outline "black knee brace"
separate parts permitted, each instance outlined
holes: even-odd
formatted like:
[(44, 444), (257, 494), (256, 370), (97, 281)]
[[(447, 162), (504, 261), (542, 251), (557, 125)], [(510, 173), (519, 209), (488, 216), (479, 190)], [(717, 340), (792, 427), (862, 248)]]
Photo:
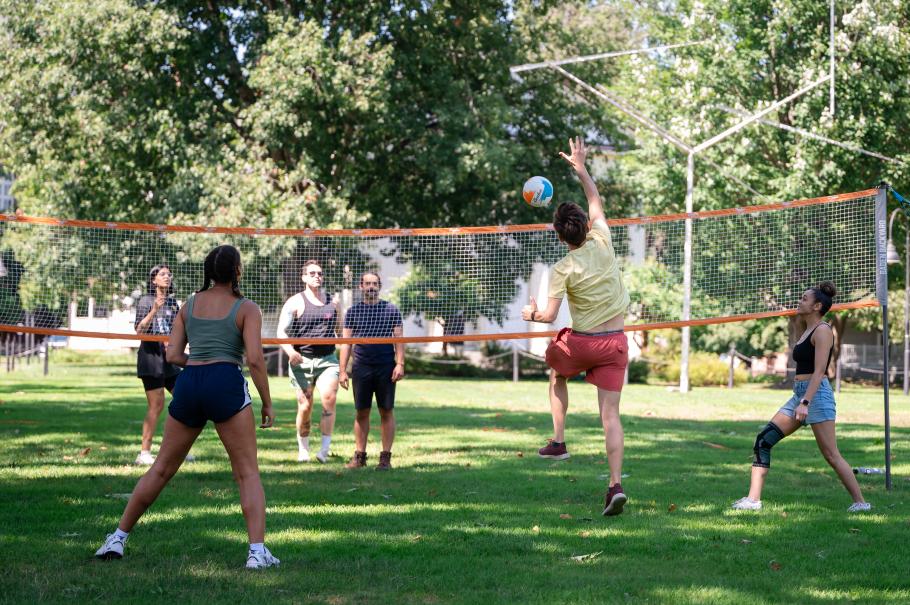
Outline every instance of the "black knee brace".
[(785, 436), (779, 427), (771, 421), (757, 435), (754, 446), (754, 458), (752, 466), (766, 468), (770, 468), (771, 460), (771, 448), (784, 438)]

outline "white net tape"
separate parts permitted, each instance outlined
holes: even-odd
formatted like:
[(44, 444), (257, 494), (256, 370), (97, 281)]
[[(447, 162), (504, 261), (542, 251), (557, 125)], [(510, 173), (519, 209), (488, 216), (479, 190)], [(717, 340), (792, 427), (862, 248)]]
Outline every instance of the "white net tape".
[[(274, 338), (281, 308), (289, 297), (303, 290), (302, 263), (315, 258), (324, 272), (324, 294), (336, 304), (340, 318), (362, 298), (358, 285), (363, 271), (374, 271), (382, 275), (381, 297), (395, 303), (403, 316), (403, 334), (411, 341), (512, 338), (536, 335), (520, 317), (521, 307), (534, 295), (543, 307), (546, 301), (548, 268), (568, 251), (548, 225), (480, 228), (342, 231), (237, 230), (38, 219), (0, 214), (0, 330), (12, 331), (27, 320), (41, 332), (84, 332), (100, 338), (135, 336), (133, 326), (138, 300), (147, 291), (148, 271), (155, 265), (167, 264), (174, 276), (174, 296), (179, 305), (201, 285), (203, 257), (217, 244), (232, 244), (241, 251), (244, 265), (241, 291), (261, 306), (264, 316), (263, 337)], [(632, 301), (626, 323), (648, 328), (781, 314), (793, 309), (804, 288), (832, 279), (840, 292), (835, 303), (858, 306), (874, 299), (876, 260), (873, 190), (832, 197), (692, 215), (693, 232), (690, 317), (682, 316), (685, 215), (609, 220), (616, 251)], [(570, 320), (564, 307), (555, 325), (568, 325)]]

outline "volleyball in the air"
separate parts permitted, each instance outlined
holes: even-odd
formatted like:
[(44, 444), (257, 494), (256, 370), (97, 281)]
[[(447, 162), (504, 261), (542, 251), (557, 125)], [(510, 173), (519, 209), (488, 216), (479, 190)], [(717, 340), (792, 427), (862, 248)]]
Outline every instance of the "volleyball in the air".
[(548, 207), (552, 199), (554, 191), (552, 183), (544, 177), (540, 176), (534, 176), (527, 180), (524, 185), (522, 194), (525, 202), (534, 207), (543, 208)]

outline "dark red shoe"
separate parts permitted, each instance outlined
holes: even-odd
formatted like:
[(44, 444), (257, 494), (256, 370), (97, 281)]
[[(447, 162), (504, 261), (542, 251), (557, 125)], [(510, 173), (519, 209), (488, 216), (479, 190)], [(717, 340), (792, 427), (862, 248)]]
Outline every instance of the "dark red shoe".
[(627, 497), (624, 493), (621, 485), (618, 483), (610, 487), (605, 498), (605, 506), (602, 514), (605, 516), (613, 516), (621, 514), (624, 506), (627, 501)]
[(563, 460), (567, 459), (571, 456), (567, 451), (565, 442), (559, 443), (549, 438), (547, 445), (539, 450), (538, 453), (541, 458), (545, 458), (557, 460)]

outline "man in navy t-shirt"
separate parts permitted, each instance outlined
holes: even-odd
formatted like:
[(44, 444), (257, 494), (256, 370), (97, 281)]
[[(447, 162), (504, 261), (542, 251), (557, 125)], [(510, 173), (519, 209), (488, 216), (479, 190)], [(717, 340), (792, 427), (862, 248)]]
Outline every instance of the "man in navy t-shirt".
[[(404, 377), (404, 343), (389, 344), (354, 344), (354, 357), (351, 375), (356, 412), (354, 429), (355, 435), (355, 452), (347, 468), (357, 468), (366, 466), (366, 446), (369, 430), (372, 402), (375, 395), (381, 418), (382, 449), (377, 470), (389, 470), (391, 466), (391, 451), (395, 430), (394, 406), (395, 383)], [(361, 275), (360, 288), (363, 299), (346, 312), (343, 327), (343, 338), (385, 338), (402, 336), (402, 315), (392, 303), (378, 299), (382, 281), (377, 273), (368, 272)], [(341, 348), (339, 383), (344, 389), (348, 387), (347, 363), (350, 356), (351, 345), (345, 343)]]

